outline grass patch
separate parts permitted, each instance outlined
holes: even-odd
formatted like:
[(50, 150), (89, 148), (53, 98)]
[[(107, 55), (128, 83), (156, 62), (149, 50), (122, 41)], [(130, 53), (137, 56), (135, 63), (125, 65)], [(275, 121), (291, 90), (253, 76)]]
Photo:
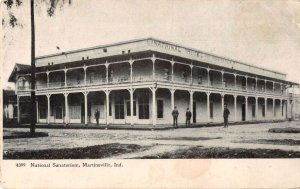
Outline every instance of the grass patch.
[(37, 150), (18, 152), (5, 152), (3, 158), (6, 159), (94, 159), (105, 158), (116, 155), (120, 155), (126, 153), (130, 153), (145, 150), (151, 147), (145, 147), (138, 145), (133, 144), (129, 144), (109, 143), (111, 144), (98, 145), (86, 147), (75, 148), (57, 149), (41, 150)]
[(29, 132), (12, 132), (8, 134), (4, 134), (3, 139), (11, 139), (26, 138), (32, 138), (43, 137), (47, 137), (48, 135), (48, 133), (42, 132), (37, 132), (33, 133)]
[(209, 138), (207, 137), (171, 137), (173, 138), (169, 137), (164, 137), (160, 138), (154, 138), (152, 139), (159, 140), (177, 140), (192, 141), (196, 141), (209, 140), (218, 139), (222, 139), (222, 137)]
[(201, 159), (216, 158), (216, 159), (220, 158), (224, 159), (243, 158), (300, 158), (300, 152), (288, 151), (279, 150), (275, 149), (274, 150), (268, 149), (245, 149), (237, 148), (233, 149), (220, 147), (212, 148), (203, 148), (200, 146), (196, 146), (198, 147), (192, 147), (188, 149), (182, 149), (172, 152), (167, 152), (162, 154), (158, 154), (154, 156), (145, 156), (140, 158), (143, 159)]
[(238, 143), (250, 143), (261, 144), (265, 144), (282, 145), (288, 145), (293, 146), (300, 145), (300, 140), (287, 139), (279, 140), (269, 140), (261, 139), (259, 140), (253, 140), (237, 142)]
[(277, 133), (300, 133), (300, 128), (296, 128), (289, 127), (285, 128), (272, 128), (268, 130), (268, 132)]

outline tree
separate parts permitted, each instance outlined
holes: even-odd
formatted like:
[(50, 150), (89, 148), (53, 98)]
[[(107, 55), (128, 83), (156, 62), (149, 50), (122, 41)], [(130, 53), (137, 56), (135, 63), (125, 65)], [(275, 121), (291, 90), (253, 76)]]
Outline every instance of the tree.
[[(35, 20), (34, 12), (35, 4), (35, 0), (31, 0), (30, 2), (30, 6), (31, 32), (31, 107), (30, 130), (31, 133), (35, 133), (36, 115), (36, 105), (35, 98), (36, 100), (35, 91), (35, 24), (34, 20)], [(4, 0), (3, 3), (4, 3), (6, 7), (8, 12), (9, 17), (6, 21), (3, 17), (2, 20), (2, 25), (3, 27), (6, 23), (10, 24), (8, 25), (13, 28), (20, 25), (19, 21), (18, 23), (18, 18), (14, 15), (12, 11), (11, 11), (13, 6), (19, 7), (23, 4), (22, 0)], [(36, 0), (37, 5), (42, 3), (46, 3), (48, 5), (47, 12), (48, 16), (52, 17), (55, 13), (55, 11), (57, 7), (61, 7), (65, 4), (68, 3), (70, 6), (72, 2), (71, 0)]]

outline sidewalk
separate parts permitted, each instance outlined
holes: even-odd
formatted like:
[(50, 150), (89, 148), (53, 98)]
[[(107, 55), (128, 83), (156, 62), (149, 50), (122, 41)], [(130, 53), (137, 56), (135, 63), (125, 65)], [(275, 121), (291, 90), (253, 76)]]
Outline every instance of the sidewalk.
[[(36, 124), (36, 128), (39, 128), (44, 129), (42, 128), (51, 129), (87, 129), (118, 130), (151, 130), (149, 131), (158, 130), (163, 130), (180, 129), (197, 128), (206, 127), (210, 127), (223, 126), (223, 122), (213, 123), (202, 122), (202, 123), (191, 124), (191, 127), (187, 127), (183, 124), (179, 124), (177, 128), (176, 128), (172, 125), (167, 124), (163, 125), (155, 125), (157, 126), (149, 125), (134, 125), (132, 126), (128, 124), (123, 125), (113, 124), (107, 125), (109, 126), (102, 124), (97, 125), (95, 124), (88, 124), (88, 125), (76, 123), (68, 124), (69, 125), (56, 123), (52, 124), (39, 124), (41, 123)], [(235, 122), (230, 122), (229, 124), (230, 126), (237, 125), (257, 124), (264, 123), (271, 123), (286, 122), (286, 120), (278, 120), (274, 121), (257, 121)], [(7, 125), (3, 127), (5, 128), (30, 128), (30, 124), (21, 124), (17, 125)]]

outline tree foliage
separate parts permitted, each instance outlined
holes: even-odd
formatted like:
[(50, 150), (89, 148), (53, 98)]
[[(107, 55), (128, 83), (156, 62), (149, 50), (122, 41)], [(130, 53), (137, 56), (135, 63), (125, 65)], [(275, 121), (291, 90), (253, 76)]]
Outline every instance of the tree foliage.
[[(21, 26), (21, 25), (18, 21), (18, 19), (14, 14), (12, 10), (12, 9), (14, 6), (18, 8), (18, 7), (22, 6), (24, 0), (4, 0), (3, 3), (5, 6), (8, 12), (8, 17), (6, 21), (3, 17), (2, 20), (2, 26), (4, 26), (6, 22), (10, 27), (12, 27), (13, 28), (17, 26)], [(47, 15), (51, 17), (54, 16), (57, 8), (62, 8), (63, 6), (63, 5), (67, 4), (71, 5), (72, 4), (72, 0), (36, 0), (36, 6), (37, 6), (41, 3), (45, 3), (47, 7)]]

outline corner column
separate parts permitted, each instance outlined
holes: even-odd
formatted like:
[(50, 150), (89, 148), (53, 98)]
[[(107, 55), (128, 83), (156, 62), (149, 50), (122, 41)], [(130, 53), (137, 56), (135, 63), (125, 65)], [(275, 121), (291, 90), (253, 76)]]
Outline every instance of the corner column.
[(47, 76), (47, 88), (49, 88), (49, 73), (51, 72), (48, 71), (46, 72)]
[(156, 60), (155, 55), (154, 53), (151, 59), (153, 64), (153, 70), (152, 77), (154, 81), (155, 79), (155, 62)]
[(107, 61), (106, 61), (105, 65), (106, 69), (106, 83), (108, 84), (109, 83), (108, 72), (109, 65)]
[(65, 67), (64, 71), (65, 75), (65, 84), (64, 84), (66, 89), (67, 85), (67, 69)]
[(174, 63), (175, 63), (172, 58), (171, 65), (171, 67), (172, 71), (171, 69), (172, 73), (172, 82), (174, 82)]
[(235, 80), (234, 78), (235, 86), (235, 90), (237, 87), (237, 81), (236, 77), (237, 79), (237, 74), (235, 72), (234, 76)]
[(133, 60), (130, 58), (129, 62), (130, 66), (130, 81), (133, 82)]
[(87, 76), (86, 72), (87, 68), (85, 64), (83, 68), (84, 70), (84, 83), (86, 86), (87, 82)]
[(193, 65), (190, 65), (191, 75), (190, 73), (191, 81), (190, 82), (192, 86), (193, 80)]
[(209, 75), (210, 71), (209, 66), (207, 69), (207, 85), (210, 86), (210, 73)]

